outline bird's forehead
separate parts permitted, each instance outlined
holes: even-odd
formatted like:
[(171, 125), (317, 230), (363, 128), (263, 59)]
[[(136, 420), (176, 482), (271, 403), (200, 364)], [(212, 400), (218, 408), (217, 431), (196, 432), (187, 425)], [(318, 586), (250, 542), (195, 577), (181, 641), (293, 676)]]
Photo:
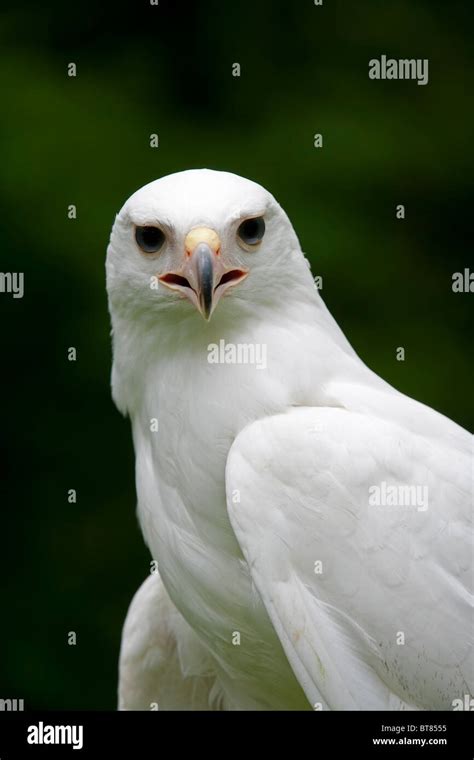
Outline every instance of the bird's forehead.
[(203, 170), (196, 170), (167, 176), (142, 188), (129, 198), (123, 209), (123, 213), (135, 223), (162, 222), (181, 228), (186, 228), (195, 224), (204, 223), (218, 227), (246, 215), (263, 214), (272, 200), (272, 196), (263, 188), (256, 183), (228, 173)]

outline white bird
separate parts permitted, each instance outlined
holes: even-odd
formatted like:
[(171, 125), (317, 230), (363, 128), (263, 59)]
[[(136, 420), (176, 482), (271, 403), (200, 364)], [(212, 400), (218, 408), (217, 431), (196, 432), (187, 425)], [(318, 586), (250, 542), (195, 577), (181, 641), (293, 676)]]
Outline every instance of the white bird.
[(135, 450), (138, 514), (143, 533), (160, 573), (151, 573), (132, 601), (124, 627), (120, 659), (119, 704), (120, 709), (313, 709), (358, 710), (453, 709), (454, 700), (473, 693), (473, 621), (470, 474), (471, 435), (446, 417), (396, 391), (363, 364), (323, 304), (291, 223), (272, 195), (255, 183), (224, 171), (191, 170), (158, 179), (132, 195), (116, 218), (108, 248), (107, 281), (113, 336), (112, 394), (119, 409), (130, 416)]

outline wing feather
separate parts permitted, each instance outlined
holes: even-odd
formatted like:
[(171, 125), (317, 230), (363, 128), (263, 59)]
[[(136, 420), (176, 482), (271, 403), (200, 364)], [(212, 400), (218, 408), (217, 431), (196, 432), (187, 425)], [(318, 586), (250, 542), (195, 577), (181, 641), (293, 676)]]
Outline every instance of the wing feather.
[[(240, 499), (228, 498), (229, 516), (254, 580), (298, 680), (312, 704), (322, 695), (325, 706), (335, 709), (452, 709), (452, 701), (473, 690), (473, 654), (472, 551), (469, 446), (463, 451), (415, 433), (385, 419), (335, 408), (300, 408), (250, 424), (236, 439), (227, 459), (226, 478), (227, 494), (240, 493)], [(383, 494), (384, 487), (409, 503), (374, 504), (373, 494)]]

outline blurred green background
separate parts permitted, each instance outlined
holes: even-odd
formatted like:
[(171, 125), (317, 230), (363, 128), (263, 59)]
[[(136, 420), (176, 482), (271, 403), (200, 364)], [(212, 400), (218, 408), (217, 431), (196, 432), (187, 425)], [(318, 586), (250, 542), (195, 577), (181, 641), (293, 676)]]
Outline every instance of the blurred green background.
[[(472, 223), (468, 181), (472, 173), (472, 104), (467, 70), (472, 67), (471, 13), (468, 2), (330, 2), (316, 8), (312, 0), (160, 2), (62, 3), (46, 4), (4, 2), (0, 23), (2, 271), (25, 272), (25, 294), (22, 301), (0, 293), (1, 325), (3, 466), (2, 491), (2, 603), (0, 697), (24, 698), (27, 708), (114, 708), (121, 626), (132, 595), (147, 573), (149, 560), (135, 517), (134, 463), (129, 425), (113, 407), (109, 392), (110, 342), (104, 278), (104, 255), (114, 215), (132, 191), (159, 176), (190, 167), (225, 168), (266, 185), (286, 209), (317, 274), (324, 276), (323, 298), (365, 362), (394, 385), (470, 428), (472, 420), (468, 295), (452, 293), (451, 274), (467, 266)], [(428, 58), (430, 81), (424, 88), (411, 81), (370, 81), (367, 61), (382, 54), (398, 58)], [(405, 203), (406, 220), (395, 220), (395, 205)], [(324, 149), (313, 148), (313, 134), (323, 133)], [(396, 346), (405, 346), (406, 362), (395, 361)], [(79, 360), (67, 362), (67, 347), (76, 346)], [(149, 148), (149, 134), (159, 133), (160, 148)], [(77, 220), (67, 219), (68, 204), (77, 205)], [(69, 488), (77, 488), (77, 504), (66, 501)], [(66, 76), (69, 62), (77, 64), (77, 78)], [(77, 646), (66, 644), (69, 630), (77, 633)], [(241, 63), (241, 78), (232, 77), (233, 62)]]

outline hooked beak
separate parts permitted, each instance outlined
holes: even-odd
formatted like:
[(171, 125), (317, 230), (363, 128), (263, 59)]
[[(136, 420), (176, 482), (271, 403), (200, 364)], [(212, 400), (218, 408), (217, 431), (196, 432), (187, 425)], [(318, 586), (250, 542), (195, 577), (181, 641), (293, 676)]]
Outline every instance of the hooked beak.
[(184, 263), (178, 271), (168, 272), (158, 276), (159, 281), (169, 288), (180, 292), (192, 302), (205, 319), (209, 320), (218, 302), (223, 294), (228, 288), (241, 282), (248, 274), (248, 269), (226, 267), (223, 263), (221, 256), (221, 245), (219, 237), (215, 231), (207, 227), (198, 227), (191, 230), (186, 237)]

